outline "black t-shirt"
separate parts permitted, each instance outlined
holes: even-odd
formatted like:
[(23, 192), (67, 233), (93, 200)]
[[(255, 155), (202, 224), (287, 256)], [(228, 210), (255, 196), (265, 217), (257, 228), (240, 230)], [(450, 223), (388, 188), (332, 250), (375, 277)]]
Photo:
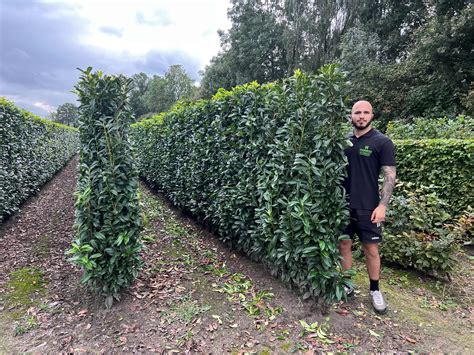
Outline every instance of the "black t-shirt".
[(349, 196), (349, 205), (351, 209), (366, 210), (373, 210), (379, 205), (379, 191), (378, 180), (380, 172), (382, 166), (395, 166), (395, 151), (393, 143), (388, 137), (374, 129), (371, 130), (358, 138), (352, 133), (349, 138), (353, 145), (345, 150), (345, 153), (348, 158), (348, 176), (344, 182), (344, 186)]

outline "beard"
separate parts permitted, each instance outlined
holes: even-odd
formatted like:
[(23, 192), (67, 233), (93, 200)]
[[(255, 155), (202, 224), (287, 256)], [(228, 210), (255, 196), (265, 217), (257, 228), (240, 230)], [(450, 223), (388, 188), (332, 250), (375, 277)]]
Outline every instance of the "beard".
[(366, 123), (362, 125), (359, 125), (352, 120), (351, 121), (352, 125), (354, 126), (356, 130), (363, 130), (367, 128), (371, 123), (373, 119), (373, 118), (371, 119)]

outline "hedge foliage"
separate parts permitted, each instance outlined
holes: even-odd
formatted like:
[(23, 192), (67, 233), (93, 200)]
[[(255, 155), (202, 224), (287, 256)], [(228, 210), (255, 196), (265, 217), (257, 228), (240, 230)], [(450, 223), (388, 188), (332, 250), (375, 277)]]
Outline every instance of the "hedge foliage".
[(436, 187), (432, 186), (417, 187), (412, 183), (398, 182), (387, 213), (387, 221), (384, 227), (384, 241), (381, 246), (381, 254), (382, 258), (406, 267), (411, 267), (429, 274), (445, 276), (453, 269), (457, 261), (456, 254), (460, 249), (460, 244), (457, 240), (463, 238), (463, 234), (467, 233), (469, 226), (468, 216), (464, 219), (460, 219), (455, 225), (451, 224), (452, 217), (447, 211), (448, 204), (438, 196)]
[(428, 139), (424, 140), (395, 140), (397, 165), (397, 178), (403, 181), (413, 182), (417, 187), (434, 185), (438, 188), (437, 192), (440, 197), (449, 203), (448, 210), (455, 216), (459, 215), (470, 206), (474, 206), (474, 139)]
[(17, 107), (4, 98), (0, 98), (0, 222), (10, 215), (18, 211), (20, 205), (30, 196), (38, 192), (41, 186), (52, 178), (70, 159), (77, 151), (79, 142), (77, 129), (43, 119)]
[(167, 194), (174, 204), (189, 212), (215, 229), (226, 243), (269, 265), (274, 274), (295, 285), (308, 296), (316, 296), (328, 302), (343, 297), (343, 274), (340, 268), (338, 248), (338, 239), (348, 218), (344, 191), (340, 185), (345, 173), (346, 159), (343, 151), (348, 143), (341, 131), (347, 112), (342, 93), (346, 77), (333, 65), (322, 68), (317, 75), (309, 76), (297, 71), (293, 77), (263, 86), (253, 83), (237, 87), (230, 91), (219, 91), (211, 100), (178, 107), (172, 111), (134, 125), (132, 138), (137, 149), (139, 171), (144, 178)]
[(138, 274), (141, 263), (139, 253), (141, 249), (140, 233), (142, 225), (138, 197), (138, 175), (134, 165), (134, 156), (127, 138), (132, 116), (128, 105), (128, 87), (131, 80), (121, 76), (112, 76), (104, 75), (100, 72), (93, 73), (90, 67), (81, 73), (80, 82), (74, 87), (80, 99), (79, 111), (80, 151), (79, 174), (76, 192), (76, 213), (75, 224), (76, 238), (69, 253), (73, 255), (71, 261), (83, 267), (84, 271), (82, 282), (91, 284), (105, 299), (106, 306), (111, 307), (114, 300), (120, 299), (120, 292), (131, 284)]
[(386, 134), (393, 139), (436, 139), (440, 138), (451, 139), (474, 139), (474, 119), (468, 116), (460, 115), (454, 119), (450, 119), (446, 117), (440, 118), (414, 118), (411, 122), (397, 121), (392, 121), (388, 123)]

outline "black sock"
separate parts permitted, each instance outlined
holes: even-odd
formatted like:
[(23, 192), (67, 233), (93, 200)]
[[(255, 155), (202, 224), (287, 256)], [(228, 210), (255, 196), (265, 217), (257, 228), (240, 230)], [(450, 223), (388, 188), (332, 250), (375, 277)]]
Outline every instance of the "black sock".
[(379, 289), (379, 280), (374, 280), (370, 279), (370, 291), (378, 291)]

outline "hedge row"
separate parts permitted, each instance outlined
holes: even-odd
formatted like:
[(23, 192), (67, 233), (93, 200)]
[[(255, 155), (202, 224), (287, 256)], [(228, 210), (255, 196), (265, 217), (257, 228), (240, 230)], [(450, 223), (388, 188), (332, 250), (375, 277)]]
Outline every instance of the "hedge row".
[(332, 65), (321, 69), (317, 75), (311, 76), (296, 72), (294, 76), (283, 81), (262, 86), (254, 83), (234, 88), (231, 92), (220, 91), (211, 100), (177, 108), (170, 112), (133, 125), (132, 136), (137, 151), (139, 172), (144, 178), (167, 194), (174, 204), (187, 211), (214, 228), (226, 243), (267, 264), (274, 274), (295, 285), (308, 296), (314, 296), (330, 301), (343, 297), (343, 274), (340, 268), (338, 248), (338, 239), (348, 218), (344, 192), (340, 185), (345, 173), (346, 160), (343, 151), (348, 143), (341, 131), (347, 112), (342, 93), (345, 82), (345, 76)]
[(0, 222), (9, 215), (15, 213), (21, 204), (30, 196), (38, 191), (40, 187), (55, 175), (78, 150), (78, 133), (76, 129), (40, 118), (28, 112), (18, 108), (4, 98), (0, 98)]
[(440, 138), (451, 139), (474, 139), (474, 119), (468, 116), (460, 115), (453, 119), (445, 118), (414, 118), (411, 122), (397, 121), (388, 122), (386, 134), (393, 139), (436, 139)]
[(397, 164), (397, 178), (403, 181), (413, 182), (416, 187), (433, 185), (437, 187), (437, 194), (443, 199), (449, 203), (449, 211), (454, 215), (459, 215), (470, 206), (474, 206), (474, 139), (459, 140), (455, 139), (429, 139), (425, 140), (395, 140)]

